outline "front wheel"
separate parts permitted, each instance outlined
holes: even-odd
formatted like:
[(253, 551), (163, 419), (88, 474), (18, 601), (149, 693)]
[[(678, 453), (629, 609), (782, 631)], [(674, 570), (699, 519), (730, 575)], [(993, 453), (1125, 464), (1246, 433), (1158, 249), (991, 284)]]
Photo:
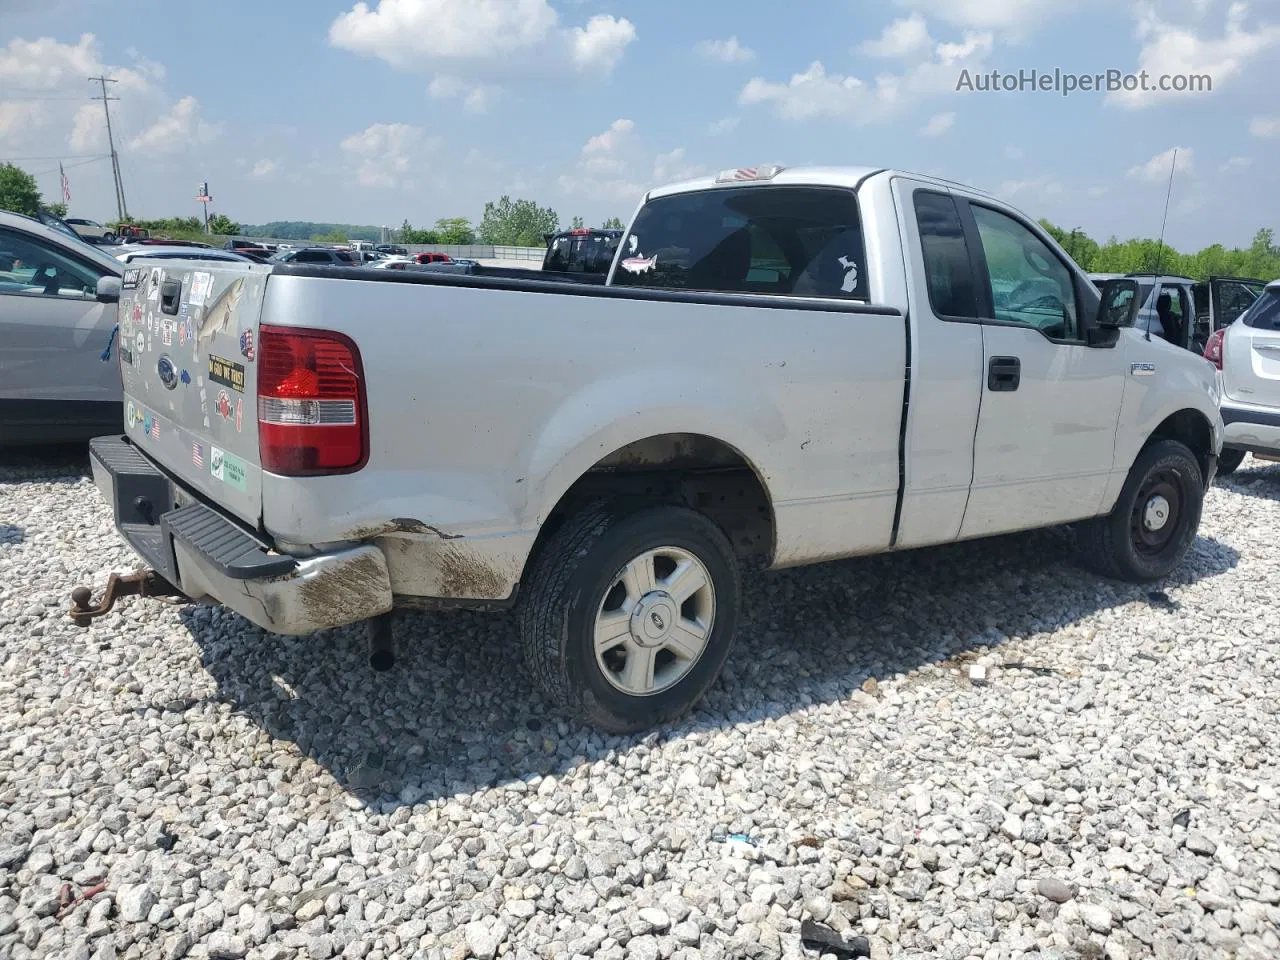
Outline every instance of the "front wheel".
[(1202, 473), (1195, 457), (1183, 443), (1172, 440), (1159, 440), (1144, 448), (1134, 463), (1111, 514), (1083, 523), (1077, 529), (1078, 548), (1084, 564), (1102, 575), (1135, 582), (1149, 582), (1163, 578), (1180, 564), (1194, 541), (1201, 516), (1204, 492)]
[(521, 624), (526, 662), (537, 684), (557, 706), (608, 732), (627, 734), (681, 716), (700, 700), (718, 676), (733, 643), (740, 598), (738, 561), (725, 534), (704, 515), (682, 507), (660, 506), (629, 512), (607, 508), (593, 509), (571, 518), (550, 538), (535, 558), (522, 604)]
[(1217, 473), (1220, 477), (1229, 475), (1239, 468), (1247, 455), (1247, 451), (1224, 448), (1219, 456)]

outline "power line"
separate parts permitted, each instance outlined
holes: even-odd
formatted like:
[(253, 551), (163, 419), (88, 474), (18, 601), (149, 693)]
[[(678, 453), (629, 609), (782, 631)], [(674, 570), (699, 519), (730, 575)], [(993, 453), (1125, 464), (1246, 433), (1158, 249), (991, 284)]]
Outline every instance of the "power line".
[(8, 101), (34, 102), (57, 101), (66, 101), (85, 102), (94, 100), (99, 98), (93, 97), (53, 96), (12, 96), (6, 95), (4, 99)]
[(104, 108), (116, 193), (119, 221), (128, 221), (127, 208), (117, 152), (115, 148), (108, 102), (120, 98), (108, 96), (106, 84), (119, 82), (117, 80), (103, 76), (88, 78), (90, 82), (99, 82), (101, 87), (101, 95), (92, 99), (101, 99)]
[(13, 157), (3, 158), (3, 162), (8, 162), (13, 163), (31, 161), (45, 161), (68, 160), (74, 159), (79, 160), (94, 160), (108, 158), (110, 154), (102, 155), (61, 155), (41, 156)]

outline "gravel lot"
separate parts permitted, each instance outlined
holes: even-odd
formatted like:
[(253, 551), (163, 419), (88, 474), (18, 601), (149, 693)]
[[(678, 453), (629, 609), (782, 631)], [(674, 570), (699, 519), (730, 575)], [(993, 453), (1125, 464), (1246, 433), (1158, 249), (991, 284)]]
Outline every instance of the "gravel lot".
[(750, 578), (746, 620), (728, 672), (703, 707), (682, 724), (644, 738), (603, 738), (546, 714), (522, 675), (510, 617), (406, 616), (402, 669), (377, 676), (364, 667), (363, 633), (353, 630), (300, 639), (273, 638), (221, 610), (130, 600), (86, 631), (61, 616), (71, 587), (132, 565), (79, 458), (9, 458), (0, 465), (0, 957), (422, 957), (799, 958), (802, 917), (869, 937), (873, 957), (1275, 957), (1280, 955), (1280, 780), (1275, 767), (1280, 721), (1280, 466), (1249, 465), (1211, 491), (1199, 542), (1179, 577), (1152, 592), (1089, 577), (1070, 565), (1064, 537), (1046, 533)]

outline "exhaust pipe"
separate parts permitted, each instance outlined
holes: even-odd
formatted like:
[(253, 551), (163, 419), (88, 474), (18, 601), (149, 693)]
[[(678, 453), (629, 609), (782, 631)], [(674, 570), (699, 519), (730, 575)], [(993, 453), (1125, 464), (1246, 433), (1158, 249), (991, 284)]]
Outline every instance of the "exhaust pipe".
[(396, 660), (394, 637), (392, 627), (393, 615), (389, 612), (372, 618), (367, 621), (368, 649), (368, 660), (370, 668), (378, 672), (387, 672), (395, 666)]

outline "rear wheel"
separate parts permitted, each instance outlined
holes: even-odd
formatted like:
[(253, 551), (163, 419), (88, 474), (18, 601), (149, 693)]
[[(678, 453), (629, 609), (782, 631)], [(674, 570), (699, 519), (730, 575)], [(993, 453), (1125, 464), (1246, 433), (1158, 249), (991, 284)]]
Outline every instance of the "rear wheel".
[(1196, 458), (1183, 443), (1160, 439), (1139, 453), (1111, 514), (1081, 524), (1077, 529), (1077, 542), (1083, 563), (1104, 576), (1137, 582), (1149, 582), (1166, 576), (1182, 561), (1194, 541), (1201, 516), (1204, 489), (1202, 475)]
[(599, 507), (572, 518), (551, 537), (535, 558), (522, 604), (521, 624), (526, 661), (538, 685), (557, 706), (608, 732), (625, 733), (652, 726), (688, 712), (717, 678), (733, 642), (740, 596), (738, 561), (722, 530), (700, 513), (681, 507), (663, 506), (632, 512)]
[(1230, 475), (1240, 466), (1247, 455), (1246, 451), (1242, 450), (1226, 449), (1224, 448), (1219, 456), (1217, 474), (1220, 476)]

